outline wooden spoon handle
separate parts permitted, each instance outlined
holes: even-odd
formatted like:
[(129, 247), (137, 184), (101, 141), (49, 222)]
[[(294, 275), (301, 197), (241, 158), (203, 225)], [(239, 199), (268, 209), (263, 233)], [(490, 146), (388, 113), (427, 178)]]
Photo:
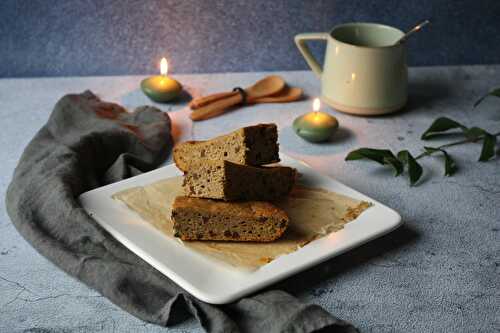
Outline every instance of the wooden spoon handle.
[(283, 103), (289, 103), (297, 101), (302, 97), (300, 96), (297, 97), (284, 99), (265, 98), (253, 100), (250, 104), (249, 102), (248, 105), (258, 104), (262, 104)]
[(194, 110), (221, 99), (235, 95), (239, 92), (235, 91), (232, 91), (230, 92), (225, 92), (212, 94), (207, 96), (194, 99), (189, 103), (189, 107), (193, 110)]
[(209, 118), (214, 117), (221, 114), (225, 112), (225, 110), (242, 102), (242, 97), (238, 92), (238, 94), (222, 99), (216, 101), (198, 109), (193, 111), (190, 115), (190, 118), (195, 121), (208, 119)]

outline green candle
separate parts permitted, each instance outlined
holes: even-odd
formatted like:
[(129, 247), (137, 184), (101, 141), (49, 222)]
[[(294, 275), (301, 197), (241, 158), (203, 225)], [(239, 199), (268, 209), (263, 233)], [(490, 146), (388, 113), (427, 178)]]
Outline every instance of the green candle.
[(168, 70), (168, 63), (166, 59), (162, 58), (160, 65), (161, 71), (161, 75), (154, 76), (144, 79), (141, 83), (141, 88), (144, 93), (151, 99), (156, 102), (166, 102), (171, 100), (178, 96), (182, 89), (182, 87), (180, 83), (174, 79), (167, 76)]
[(299, 136), (308, 141), (315, 142), (320, 142), (328, 140), (338, 128), (339, 124), (336, 118), (327, 113), (319, 111), (320, 105), (319, 99), (316, 98), (313, 104), (313, 110), (315, 111), (303, 115), (296, 118), (293, 123), (293, 129)]

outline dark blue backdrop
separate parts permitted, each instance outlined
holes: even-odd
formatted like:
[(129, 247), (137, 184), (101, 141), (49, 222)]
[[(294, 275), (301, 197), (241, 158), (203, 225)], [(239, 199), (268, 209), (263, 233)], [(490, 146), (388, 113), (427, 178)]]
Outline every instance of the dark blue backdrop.
[[(409, 44), (409, 65), (444, 65), (498, 63), (500, 58), (500, 0), (398, 0), (368, 1), (364, 0), (278, 1), (205, 1), (201, 0), (151, 1), (110, 0), (106, 1), (78, 1), (74, 0), (52, 1), (2, 0), (0, 6), (0, 77), (134, 74), (155, 72), (160, 57), (167, 54), (175, 73), (306, 69), (305, 64), (294, 45), (293, 36), (299, 32), (326, 31), (336, 24), (351, 21), (371, 21), (389, 24), (405, 29), (425, 18), (432, 19), (432, 26), (414, 37)], [(321, 52), (321, 47), (317, 46), (314, 51)]]

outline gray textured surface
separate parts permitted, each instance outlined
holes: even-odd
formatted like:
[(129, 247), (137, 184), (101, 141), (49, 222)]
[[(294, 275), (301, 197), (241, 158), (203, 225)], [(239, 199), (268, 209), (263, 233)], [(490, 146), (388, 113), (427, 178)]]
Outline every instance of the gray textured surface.
[[(336, 24), (355, 21), (372, 21), (397, 26), (404, 30), (427, 18), (432, 19), (432, 25), (409, 41), (409, 64), (414, 65), (437, 65), (497, 63), (500, 52), (499, 34), (500, 0), (380, 0), (376, 1), (354, 0), (273, 0), (232, 1), (228, 0), (155, 0), (145, 1), (123, 0), (51, 0), (1, 0), (0, 5), (0, 77), (139, 74), (155, 72), (160, 58), (167, 54), (176, 73), (226, 72), (306, 69), (305, 63), (294, 46), (293, 36), (300, 32), (327, 31)], [(319, 45), (314, 47), (318, 52), (322, 49)]]
[[(290, 127), (294, 117), (310, 109), (311, 100), (292, 104), (256, 106), (191, 126), (186, 117), (188, 112), (184, 102), (158, 106), (169, 112), (176, 127), (175, 135), (177, 140), (206, 138), (245, 125), (267, 121), (277, 122), (280, 129), (281, 148), (286, 153), (308, 162), (315, 168), (392, 207), (402, 214), (405, 225), (391, 234), (291, 278), (275, 286), (290, 291), (303, 300), (318, 303), (342, 318), (351, 321), (365, 332), (494, 332), (500, 330), (500, 209), (500, 176), (499, 159), (486, 163), (476, 163), (480, 147), (474, 144), (449, 150), (456, 158), (461, 170), (452, 178), (443, 178), (441, 160), (432, 158), (424, 161), (426, 172), (423, 185), (411, 189), (404, 178), (393, 179), (390, 173), (363, 162), (345, 163), (343, 159), (348, 151), (360, 146), (406, 148), (416, 153), (422, 145), (418, 136), (435, 117), (444, 115), (492, 130), (500, 129), (499, 100), (487, 100), (480, 110), (471, 110), (472, 101), (499, 81), (500, 66), (471, 66), (410, 69), (410, 102), (406, 112), (378, 118), (363, 118), (336, 113), (343, 129), (334, 143), (317, 145), (304, 142), (294, 135)], [(165, 330), (139, 321), (58, 270), (39, 255), (16, 233), (1, 204), (0, 209), (0, 332), (19, 332), (25, 330), (45, 329), (49, 332), (152, 332)], [(0, 135), (0, 200), (4, 201), (4, 192), (23, 148), (46, 119), (55, 102), (64, 94), (90, 88), (103, 98), (121, 103), (130, 108), (149, 102), (138, 89), (141, 76), (44, 79), (0, 79), (0, 115), (2, 131)], [(261, 73), (246, 74), (190, 75), (178, 77), (194, 96), (253, 82)], [(319, 91), (319, 84), (310, 72), (282, 72), (283, 76), (292, 84), (303, 87), (308, 95), (315, 96)], [(175, 332), (200, 331), (192, 320), (170, 331)]]

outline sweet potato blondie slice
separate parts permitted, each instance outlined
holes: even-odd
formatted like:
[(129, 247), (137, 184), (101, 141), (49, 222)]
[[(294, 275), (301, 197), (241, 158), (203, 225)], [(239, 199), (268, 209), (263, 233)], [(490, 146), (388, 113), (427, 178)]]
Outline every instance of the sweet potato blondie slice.
[(181, 143), (175, 146), (173, 152), (173, 158), (176, 165), (181, 171), (188, 171), (191, 164), (206, 160), (228, 160), (239, 164), (256, 165), (260, 165), (272, 163), (279, 161), (279, 149), (277, 141), (278, 137), (277, 128), (276, 124), (259, 124), (252, 126), (244, 127), (225, 135), (220, 136), (206, 141), (189, 141)]
[(227, 201), (240, 200), (274, 200), (287, 195), (291, 191), (296, 179), (296, 170), (292, 168), (283, 166), (263, 167), (254, 167), (221, 160), (222, 161), (208, 161), (192, 164), (189, 169), (185, 174), (183, 184), (184, 193), (186, 196), (217, 199), (222, 199)]
[(236, 202), (229, 202), (180, 196), (174, 200), (171, 218), (173, 222), (174, 235), (184, 240), (204, 240), (269, 242), (278, 239), (285, 231), (289, 222), (288, 217), (284, 211), (267, 202), (258, 201)]

